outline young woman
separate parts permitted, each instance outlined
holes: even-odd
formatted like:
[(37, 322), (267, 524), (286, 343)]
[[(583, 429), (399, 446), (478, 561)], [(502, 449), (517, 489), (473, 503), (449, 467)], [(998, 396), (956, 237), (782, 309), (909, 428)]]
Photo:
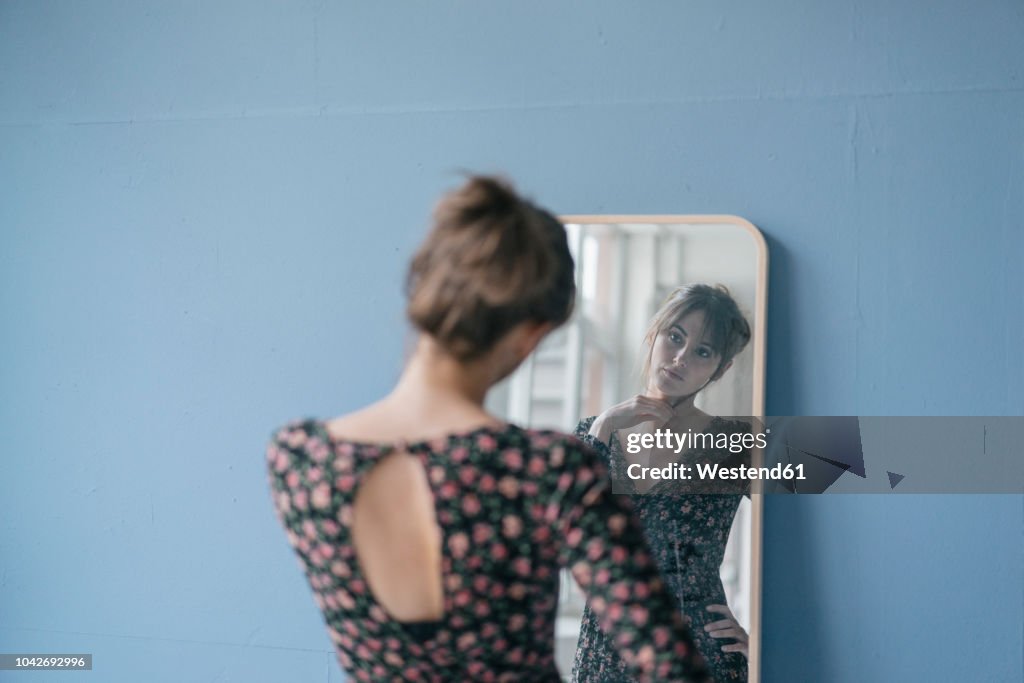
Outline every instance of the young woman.
[(602, 458), (572, 436), (506, 424), (483, 409), (486, 391), (520, 364), (546, 334), (569, 318), (574, 299), (573, 265), (564, 228), (551, 214), (520, 198), (507, 184), (494, 178), (474, 177), (439, 203), (433, 229), (411, 263), (407, 285), (409, 318), (422, 335), (393, 392), (364, 409), (330, 420), (308, 419), (291, 423), (276, 432), (266, 454), (277, 513), (305, 571), (343, 667), (358, 681), (559, 681), (553, 651), (559, 568), (567, 565), (590, 598), (593, 617), (604, 628), (624, 669), (640, 681), (706, 680), (706, 670), (676, 604), (661, 579), (628, 499), (613, 495)]
[[(629, 443), (640, 444), (639, 435), (661, 429), (680, 435), (697, 433), (732, 436), (750, 432), (749, 423), (710, 416), (695, 407), (695, 398), (707, 385), (723, 376), (750, 338), (750, 327), (726, 289), (696, 283), (678, 288), (669, 295), (653, 319), (644, 340), (648, 351), (643, 370), (644, 392), (579, 423), (576, 434), (598, 449), (610, 464), (617, 488), (621, 485), (632, 497), (658, 564), (697, 635), (697, 642), (715, 681), (744, 681), (747, 677), (747, 636), (727, 606), (719, 572), (728, 536), (740, 498), (748, 489), (742, 484), (631, 478), (628, 473), (630, 464), (663, 468), (669, 464), (719, 463), (729, 466), (749, 461), (749, 451), (711, 446), (682, 450), (677, 446), (650, 449), (628, 448)], [(616, 652), (612, 641), (599, 628), (600, 618), (589, 601), (584, 613), (572, 679), (581, 683), (603, 683), (635, 680)]]

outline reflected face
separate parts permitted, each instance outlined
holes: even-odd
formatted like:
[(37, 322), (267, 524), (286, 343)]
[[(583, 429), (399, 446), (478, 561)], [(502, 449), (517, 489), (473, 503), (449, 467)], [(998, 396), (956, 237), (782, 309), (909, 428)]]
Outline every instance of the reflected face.
[(718, 369), (721, 357), (703, 334), (705, 326), (705, 312), (697, 310), (689, 313), (672, 323), (670, 327), (658, 333), (652, 346), (650, 387), (667, 396), (674, 397), (690, 396), (703, 389)]

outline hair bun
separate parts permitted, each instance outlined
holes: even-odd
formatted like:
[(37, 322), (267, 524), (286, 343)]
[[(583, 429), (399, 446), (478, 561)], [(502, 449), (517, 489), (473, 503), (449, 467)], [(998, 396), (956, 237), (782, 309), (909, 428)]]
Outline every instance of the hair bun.
[[(457, 225), (471, 226), (488, 216), (512, 215), (519, 210), (521, 201), (506, 181), (494, 176), (471, 176), (466, 183), (459, 191), (451, 193), (440, 203), (435, 211), (435, 220), (440, 223), (455, 217)], [(454, 216), (445, 215), (450, 212), (458, 215)]]
[(559, 324), (568, 318), (575, 295), (574, 268), (563, 225), (549, 213), (519, 196), (508, 181), (494, 176), (471, 176), (463, 186), (447, 194), (434, 211), (434, 226), (411, 263), (407, 282), (408, 314), (415, 326), (431, 335), (457, 357), (469, 358), (485, 352), (514, 325), (528, 319)]

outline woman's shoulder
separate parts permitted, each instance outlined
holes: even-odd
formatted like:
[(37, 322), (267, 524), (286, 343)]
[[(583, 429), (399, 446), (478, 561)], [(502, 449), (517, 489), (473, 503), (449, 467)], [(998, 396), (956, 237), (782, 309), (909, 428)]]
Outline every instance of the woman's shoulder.
[[(548, 472), (571, 472), (583, 468), (590, 470), (603, 470), (605, 466), (604, 458), (584, 439), (574, 434), (554, 429), (534, 428), (515, 428), (519, 429), (530, 455), (543, 461)], [(534, 467), (539, 470), (540, 465), (535, 463)]]
[(316, 462), (322, 462), (326, 460), (331, 450), (329, 437), (322, 421), (307, 417), (292, 420), (272, 431), (266, 451), (268, 464), (279, 472), (304, 460), (310, 459)]
[(586, 453), (591, 449), (579, 436), (579, 427), (574, 433), (564, 432), (556, 429), (536, 428), (515, 428), (520, 430), (529, 444), (531, 449), (538, 450), (567, 450), (576, 453)]
[(322, 423), (312, 418), (305, 417), (293, 419), (271, 431), (270, 445), (295, 451), (303, 450), (310, 445), (315, 445), (316, 440), (322, 440)]
[[(523, 427), (513, 423), (480, 426), (472, 429), (459, 430), (429, 438), (382, 443), (363, 440), (354, 440), (331, 433), (328, 423), (319, 419), (306, 417), (292, 420), (273, 430), (267, 452), (268, 462), (280, 468), (299, 459), (324, 460), (332, 451), (335, 455), (364, 456), (388, 452), (398, 447), (442, 453), (451, 451), (482, 455), (490, 453), (507, 454), (519, 451), (523, 456), (541, 457), (547, 469), (582, 466), (594, 456), (593, 448), (576, 435), (553, 429)], [(590, 428), (588, 424), (583, 430), (582, 435)]]

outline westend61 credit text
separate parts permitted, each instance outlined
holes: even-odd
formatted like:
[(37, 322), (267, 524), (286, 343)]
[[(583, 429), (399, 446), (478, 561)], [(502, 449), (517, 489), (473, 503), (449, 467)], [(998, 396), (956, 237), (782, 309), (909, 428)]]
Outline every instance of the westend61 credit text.
[(698, 479), (707, 481), (750, 480), (780, 481), (787, 480), (805, 480), (804, 465), (778, 464), (772, 467), (754, 467), (746, 465), (727, 467), (714, 463), (696, 463), (689, 465), (674, 463), (661, 467), (649, 467), (634, 463), (627, 467), (627, 476), (635, 480), (653, 479), (662, 480), (687, 480)]

